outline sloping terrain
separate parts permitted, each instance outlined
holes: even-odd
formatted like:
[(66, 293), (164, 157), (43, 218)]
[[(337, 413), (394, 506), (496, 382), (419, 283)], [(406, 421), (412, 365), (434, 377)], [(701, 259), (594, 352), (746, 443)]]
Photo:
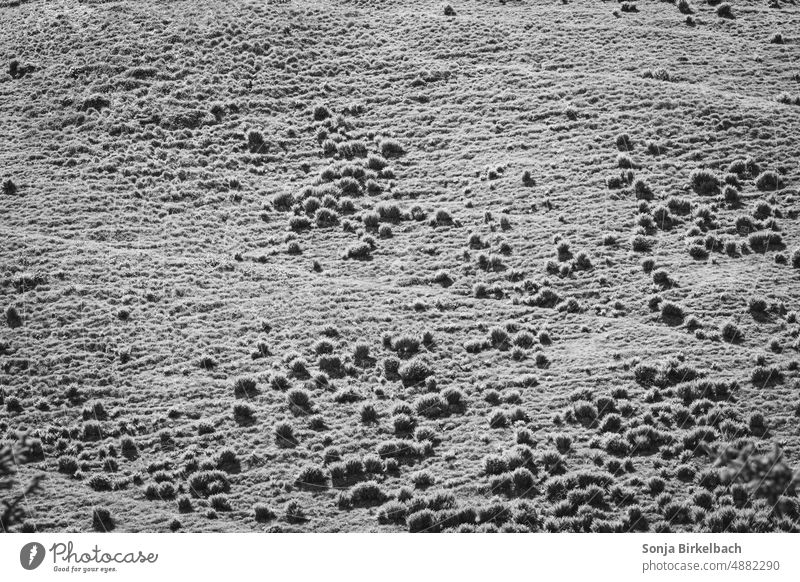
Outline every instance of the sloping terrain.
[[(25, 433), (36, 439), (31, 461), (20, 468), (20, 483), (43, 471), (42, 491), (28, 499), (26, 530), (209, 531), (726, 531), (797, 531), (800, 509), (790, 471), (800, 463), (798, 353), (800, 282), (800, 138), (800, 18), (795, 4), (748, 0), (726, 5), (564, 0), (434, 2), (175, 0), (0, 2), (0, 182), (0, 306), (6, 313), (0, 335), (0, 430), (8, 443)], [(778, 444), (784, 457), (766, 456)]]

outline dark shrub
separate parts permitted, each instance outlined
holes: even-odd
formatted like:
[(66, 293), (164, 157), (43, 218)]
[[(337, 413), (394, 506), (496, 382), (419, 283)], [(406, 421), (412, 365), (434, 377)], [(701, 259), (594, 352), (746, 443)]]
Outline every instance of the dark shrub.
[(402, 365), (398, 371), (400, 377), (406, 385), (411, 385), (420, 384), (426, 380), (429, 376), (433, 375), (433, 371), (427, 363), (418, 358), (415, 358)]
[(696, 193), (702, 195), (714, 195), (718, 192), (720, 185), (718, 177), (707, 169), (696, 169), (690, 175), (690, 184)]
[(286, 422), (280, 422), (275, 427), (274, 432), (277, 444), (293, 445), (297, 442), (292, 425)]
[(378, 417), (378, 413), (374, 405), (369, 403), (363, 405), (360, 410), (360, 417), (362, 422), (367, 424), (377, 422)]
[(410, 533), (429, 532), (433, 532), (437, 529), (435, 525), (436, 521), (436, 515), (429, 509), (424, 509), (407, 516), (406, 521)]
[(253, 506), (254, 517), (257, 522), (261, 523), (270, 521), (276, 518), (276, 514), (270, 507), (262, 503), (258, 503)]
[(634, 183), (633, 188), (634, 188), (635, 198), (638, 200), (647, 200), (645, 201), (653, 200), (654, 194), (650, 186), (645, 181), (641, 179), (637, 179)]
[(323, 487), (327, 484), (327, 475), (324, 469), (311, 465), (305, 465), (300, 471), (296, 479), (295, 484), (300, 487), (306, 486)]
[(234, 395), (237, 397), (254, 397), (257, 392), (257, 384), (255, 379), (251, 377), (242, 377), (235, 380), (234, 385)]
[(113, 530), (115, 527), (115, 522), (110, 511), (104, 507), (96, 507), (93, 509), (92, 520), (92, 525), (94, 530), (100, 532), (107, 532)]
[(649, 252), (653, 245), (654, 240), (652, 238), (642, 235), (635, 235), (631, 240), (631, 247), (634, 252)]
[(408, 434), (412, 432), (416, 426), (416, 420), (410, 416), (405, 414), (398, 414), (393, 417), (392, 421), (394, 428), (394, 432), (397, 434)]
[(417, 414), (430, 418), (436, 418), (443, 415), (447, 410), (448, 403), (440, 396), (436, 394), (428, 394), (418, 398), (415, 402), (415, 406)]
[(508, 426), (509, 422), (508, 416), (502, 410), (497, 410), (492, 413), (489, 418), (489, 424), (490, 428), (503, 428)]
[(758, 175), (755, 180), (755, 184), (758, 189), (762, 191), (768, 191), (777, 190), (781, 184), (778, 175), (772, 171), (765, 171)]
[(755, 252), (765, 252), (771, 249), (775, 250), (783, 247), (783, 243), (782, 234), (765, 230), (751, 233), (748, 237), (748, 244)]
[(685, 314), (684, 310), (682, 306), (676, 303), (670, 301), (666, 301), (661, 304), (661, 313), (663, 318), (668, 319), (674, 319), (681, 320), (684, 318)]
[(220, 493), (226, 493), (230, 491), (230, 483), (227, 476), (223, 471), (217, 470), (206, 470), (194, 473), (189, 479), (188, 484), (190, 492), (195, 495), (205, 497)]
[(401, 524), (405, 522), (407, 511), (406, 505), (398, 501), (390, 501), (381, 507), (378, 513), (378, 522), (382, 524)]
[(385, 158), (395, 157), (403, 155), (405, 153), (404, 149), (401, 144), (397, 141), (392, 139), (386, 139), (381, 142), (380, 147), (381, 151), (381, 155)]
[(345, 251), (345, 258), (358, 259), (363, 260), (371, 258), (372, 247), (369, 244), (362, 242), (351, 244)]
[(732, 10), (732, 6), (727, 3), (722, 3), (717, 7), (716, 12), (718, 16), (722, 18), (731, 19), (735, 18)]

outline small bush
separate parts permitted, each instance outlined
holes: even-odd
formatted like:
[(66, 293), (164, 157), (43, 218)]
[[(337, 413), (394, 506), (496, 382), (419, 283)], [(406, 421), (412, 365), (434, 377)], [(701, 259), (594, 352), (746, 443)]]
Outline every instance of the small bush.
[(640, 253), (648, 252), (651, 250), (654, 242), (652, 238), (642, 235), (635, 235), (631, 240), (631, 247), (634, 252), (642, 252)]
[(435, 479), (431, 472), (426, 470), (422, 470), (414, 473), (410, 476), (410, 480), (416, 488), (426, 488), (431, 486), (435, 483)]
[(314, 486), (319, 487), (327, 485), (327, 475), (324, 469), (311, 465), (305, 465), (300, 471), (296, 479), (295, 484), (299, 486)]
[(732, 10), (732, 6), (728, 3), (722, 3), (717, 7), (716, 12), (718, 16), (722, 18), (731, 19), (735, 18)]
[(505, 412), (499, 410), (492, 413), (489, 418), (489, 424), (490, 428), (504, 428), (508, 426), (509, 422), (508, 417)]
[(189, 490), (193, 495), (206, 497), (220, 493), (226, 493), (230, 491), (230, 483), (227, 476), (223, 471), (217, 470), (206, 470), (197, 472), (191, 475), (188, 482)]
[(437, 394), (429, 394), (419, 397), (415, 402), (415, 406), (417, 414), (430, 418), (436, 418), (443, 415), (447, 410), (448, 403), (443, 398)]
[(683, 319), (685, 315), (685, 312), (682, 306), (676, 303), (669, 301), (664, 301), (661, 306), (661, 313), (663, 318), (668, 319)]
[(634, 182), (633, 187), (636, 200), (643, 200), (648, 201), (653, 200), (654, 194), (650, 186), (643, 179), (638, 179)]
[(773, 366), (756, 366), (751, 373), (751, 382), (755, 385), (759, 385), (763, 386), (783, 382), (783, 373), (777, 368)]
[(631, 159), (631, 157), (626, 154), (619, 154), (616, 159), (617, 165), (619, 168), (626, 169), (634, 169), (638, 167), (636, 163)]
[(776, 190), (781, 186), (781, 182), (777, 174), (772, 171), (764, 171), (757, 176), (755, 180), (755, 184), (758, 189), (762, 191), (771, 191)]
[(405, 151), (402, 145), (398, 141), (391, 139), (385, 139), (380, 143), (381, 154), (384, 158), (397, 157), (403, 155)]
[(254, 408), (250, 405), (246, 403), (237, 403), (233, 405), (233, 413), (234, 419), (240, 422), (252, 422), (255, 417), (255, 412)]
[(235, 380), (234, 385), (234, 396), (241, 398), (245, 397), (250, 398), (255, 396), (257, 392), (257, 383), (255, 379), (251, 377), (240, 377)]
[(371, 258), (372, 247), (369, 244), (362, 242), (351, 244), (344, 253), (345, 258), (365, 260)]
[(416, 420), (407, 414), (398, 414), (393, 417), (392, 421), (394, 428), (394, 432), (397, 434), (411, 434), (416, 426)]
[(287, 521), (292, 524), (301, 523), (307, 521), (307, 518), (304, 511), (297, 500), (292, 499), (287, 504), (284, 511), (284, 516)]
[(367, 424), (377, 422), (378, 418), (378, 413), (374, 405), (369, 403), (362, 405), (359, 413), (362, 422)]
[(296, 444), (297, 440), (295, 435), (293, 426), (286, 422), (280, 422), (275, 427), (274, 432), (277, 444)]
[(95, 531), (102, 532), (107, 532), (113, 530), (115, 527), (115, 521), (110, 511), (104, 507), (94, 507), (92, 514), (92, 526)]
[(768, 231), (759, 231), (751, 233), (748, 237), (748, 244), (755, 252), (765, 252), (771, 249), (776, 250), (783, 247), (783, 242), (782, 235), (779, 233)]
[(261, 503), (256, 503), (253, 507), (254, 517), (257, 522), (262, 523), (270, 521), (276, 519), (276, 514), (270, 507), (265, 504)]
[(624, 152), (630, 152), (633, 148), (630, 138), (628, 134), (623, 133), (616, 136), (615, 141), (616, 146), (618, 150)]
[(427, 363), (417, 358), (415, 358), (402, 365), (398, 371), (398, 374), (405, 384), (410, 385), (422, 384), (429, 376), (433, 375), (433, 371)]

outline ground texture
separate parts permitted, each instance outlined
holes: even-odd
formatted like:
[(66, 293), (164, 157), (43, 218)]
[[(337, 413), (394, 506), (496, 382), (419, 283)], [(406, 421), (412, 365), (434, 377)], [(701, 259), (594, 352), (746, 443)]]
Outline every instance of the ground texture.
[(177, 0), (0, 2), (0, 309), (0, 432), (9, 445), (28, 434), (27, 462), (21, 464), (9, 495), (43, 472), (42, 489), (24, 499), (25, 522), (6, 529), (153, 531), (797, 531), (800, 511), (791, 470), (800, 464), (798, 341), (800, 288), (800, 65), (800, 16), (794, 4), (750, 0), (727, 4), (566, 0), (441, 2)]

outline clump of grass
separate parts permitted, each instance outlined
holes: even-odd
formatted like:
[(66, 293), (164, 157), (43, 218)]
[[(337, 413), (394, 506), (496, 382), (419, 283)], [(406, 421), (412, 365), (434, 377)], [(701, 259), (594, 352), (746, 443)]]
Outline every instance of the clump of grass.
[(359, 412), (360, 418), (363, 423), (369, 424), (377, 422), (378, 418), (378, 412), (373, 404), (367, 403), (362, 406)]
[(383, 503), (388, 497), (386, 493), (376, 481), (366, 481), (357, 484), (347, 493), (340, 494), (337, 502), (339, 506), (344, 508), (351, 507), (355, 505), (375, 505)]
[(177, 503), (179, 513), (188, 513), (193, 511), (193, 507), (192, 502), (190, 497), (186, 495), (182, 495), (182, 496), (178, 498)]
[(402, 335), (393, 339), (391, 346), (397, 353), (401, 357), (406, 358), (413, 355), (419, 351), (421, 343), (417, 338), (409, 335)]
[(757, 296), (759, 297), (752, 297), (748, 299), (748, 309), (753, 313), (764, 314), (767, 310), (769, 305), (766, 299), (763, 297)]
[(416, 426), (416, 420), (407, 414), (398, 414), (393, 417), (392, 422), (395, 434), (411, 434)]
[(426, 470), (421, 470), (414, 473), (410, 476), (410, 480), (416, 488), (423, 489), (431, 486), (435, 483), (435, 479), (433, 475), (430, 471)]
[(254, 397), (257, 393), (257, 383), (255, 379), (251, 377), (239, 377), (234, 382), (234, 395), (239, 398), (249, 398)]
[(316, 105), (313, 109), (313, 117), (315, 121), (323, 121), (331, 116), (331, 112), (326, 106), (322, 105)]
[(618, 150), (624, 152), (630, 152), (633, 148), (629, 135), (625, 133), (617, 135), (615, 139), (615, 143)]
[(3, 181), (2, 188), (3, 193), (7, 196), (15, 195), (18, 189), (16, 185), (12, 179), (8, 179)]
[(792, 253), (791, 258), (791, 263), (792, 267), (796, 268), (800, 268), (800, 248), (796, 248)]
[(390, 501), (381, 507), (378, 513), (378, 522), (382, 524), (400, 524), (405, 523), (407, 513), (407, 509), (405, 505), (399, 501)]
[(327, 484), (328, 477), (326, 472), (323, 468), (313, 465), (305, 465), (300, 471), (295, 481), (295, 484), (300, 487), (306, 486), (323, 487)]
[(662, 317), (666, 319), (681, 320), (685, 317), (685, 312), (684, 308), (680, 305), (671, 301), (664, 301), (661, 305), (661, 313)]
[(188, 482), (190, 492), (194, 495), (207, 497), (211, 495), (222, 493), (226, 493), (230, 491), (230, 483), (226, 474), (220, 470), (204, 470), (192, 474)]
[(7, 325), (11, 328), (16, 328), (22, 326), (22, 318), (15, 306), (12, 305), (7, 307), (5, 311), (5, 317)]
[(720, 333), (722, 338), (726, 341), (732, 343), (740, 342), (743, 338), (743, 334), (739, 327), (732, 321), (728, 321), (723, 324), (720, 328)]
[(534, 186), (536, 182), (531, 173), (530, 170), (525, 170), (522, 175), (522, 182), (524, 186), (529, 187)]
[(488, 340), (492, 346), (499, 349), (506, 349), (510, 344), (510, 338), (508, 332), (504, 329), (500, 327), (494, 327), (489, 331)]
[(780, 233), (768, 231), (757, 231), (750, 234), (747, 241), (750, 248), (757, 252), (765, 252), (771, 249), (776, 250), (783, 247), (783, 239)]
[(425, 362), (418, 358), (414, 358), (401, 366), (398, 371), (400, 377), (406, 385), (414, 385), (423, 383), (429, 376), (433, 375), (433, 369)]
[(751, 382), (755, 385), (768, 385), (782, 382), (784, 378), (783, 373), (777, 367), (771, 366), (756, 366), (751, 373)]
[(274, 520), (277, 516), (274, 510), (271, 509), (268, 505), (261, 503), (256, 503), (253, 508), (254, 517), (257, 523), (262, 523)]
[(624, 169), (636, 169), (639, 167), (628, 154), (619, 154), (616, 159), (617, 167)]
[(718, 192), (720, 185), (719, 178), (711, 171), (704, 169), (696, 169), (690, 175), (690, 183), (694, 191), (699, 195), (708, 196), (714, 195)]
[(498, 410), (490, 414), (489, 420), (489, 424), (490, 428), (504, 428), (508, 426), (509, 422), (508, 417), (504, 411)]
[(781, 185), (781, 181), (776, 172), (770, 171), (764, 171), (757, 176), (755, 180), (755, 184), (758, 189), (762, 191), (773, 191), (778, 189)]
[(105, 507), (94, 507), (92, 514), (92, 526), (95, 531), (102, 532), (107, 532), (113, 530), (115, 527), (115, 521), (109, 509)]
[(716, 13), (719, 17), (729, 19), (734, 19), (735, 17), (733, 13), (732, 6), (728, 3), (722, 3), (716, 8)]
[(286, 504), (284, 511), (284, 516), (287, 522), (294, 524), (306, 522), (307, 518), (305, 513), (298, 500), (292, 499)]
[(437, 394), (428, 394), (418, 398), (415, 402), (415, 407), (418, 414), (430, 418), (435, 418), (441, 416), (446, 412), (448, 404), (442, 397)]
[(371, 258), (372, 248), (370, 245), (364, 242), (358, 242), (348, 246), (342, 258), (365, 260)]
[(250, 405), (246, 403), (235, 403), (233, 406), (233, 413), (234, 419), (238, 422), (252, 422), (255, 417), (255, 409)]
[(631, 240), (631, 247), (634, 252), (639, 252), (641, 253), (650, 252), (654, 243), (653, 239), (644, 235), (635, 235)]
[(287, 422), (280, 422), (275, 426), (274, 431), (276, 442), (280, 445), (295, 445), (297, 441), (293, 426)]
[(642, 179), (638, 179), (634, 182), (633, 187), (636, 200), (647, 200), (645, 201), (653, 200), (654, 196), (652, 189), (647, 182)]
[(451, 215), (446, 209), (440, 209), (436, 211), (434, 219), (435, 224), (440, 226), (444, 226), (453, 224), (453, 219)]
[(383, 139), (380, 144), (381, 155), (385, 158), (398, 157), (405, 153), (403, 146), (397, 141), (393, 139)]

